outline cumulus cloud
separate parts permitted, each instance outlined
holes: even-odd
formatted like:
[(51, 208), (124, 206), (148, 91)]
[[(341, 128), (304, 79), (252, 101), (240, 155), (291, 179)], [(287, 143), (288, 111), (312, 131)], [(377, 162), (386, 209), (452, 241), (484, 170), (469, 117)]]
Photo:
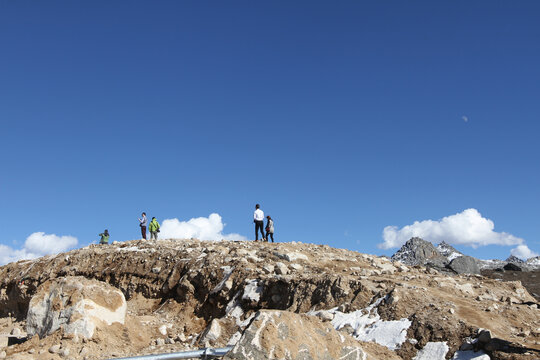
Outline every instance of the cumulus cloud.
[(218, 213), (213, 213), (206, 217), (193, 218), (187, 221), (181, 221), (177, 219), (167, 219), (163, 221), (160, 229), (159, 238), (165, 238), (188, 239), (194, 238), (202, 240), (232, 240), (234, 241), (247, 240), (247, 238), (239, 234), (234, 233), (228, 234), (223, 234), (223, 230), (225, 225), (222, 221), (222, 217)]
[(379, 248), (387, 249), (401, 246), (412, 237), (420, 237), (431, 242), (436, 243), (444, 241), (450, 244), (470, 246), (476, 248), (480, 246), (493, 245), (519, 245), (524, 243), (524, 240), (513, 235), (503, 232), (495, 232), (493, 221), (483, 217), (476, 209), (472, 208), (457, 214), (445, 217), (439, 220), (430, 220), (416, 221), (411, 225), (407, 225), (400, 229), (396, 226), (388, 226), (383, 229), (383, 243), (379, 244)]
[(77, 238), (70, 236), (58, 236), (54, 234), (46, 234), (43, 232), (35, 232), (26, 239), (23, 249), (15, 249), (5, 245), (0, 245), (0, 265), (6, 264), (12, 262), (25, 259), (32, 259), (47, 255), (60, 253), (76, 246), (78, 242)]
[(532, 257), (540, 256), (539, 255), (539, 254), (531, 250), (528, 246), (523, 244), (524, 245), (519, 245), (515, 248), (511, 250), (511, 254), (515, 256), (524, 260), (526, 260)]

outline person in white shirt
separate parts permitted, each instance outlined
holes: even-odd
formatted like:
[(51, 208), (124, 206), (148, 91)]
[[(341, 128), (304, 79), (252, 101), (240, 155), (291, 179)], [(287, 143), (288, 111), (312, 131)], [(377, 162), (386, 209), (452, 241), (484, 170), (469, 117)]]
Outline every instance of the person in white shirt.
[(258, 241), (258, 233), (259, 229), (262, 236), (262, 241), (265, 241), (264, 228), (264, 221), (263, 223), (264, 217), (264, 212), (260, 209), (260, 205), (256, 204), (254, 213), (255, 233), (255, 241)]

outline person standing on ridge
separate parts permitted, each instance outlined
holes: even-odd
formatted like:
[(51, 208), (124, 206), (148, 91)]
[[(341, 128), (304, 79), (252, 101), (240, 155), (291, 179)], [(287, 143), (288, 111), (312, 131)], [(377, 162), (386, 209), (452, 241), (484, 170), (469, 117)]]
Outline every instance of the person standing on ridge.
[(152, 219), (149, 225), (149, 229), (151, 236), (151, 240), (157, 240), (158, 233), (160, 228), (160, 226), (155, 217), (152, 217)]
[(260, 205), (256, 203), (255, 209), (256, 209), (254, 213), (255, 233), (255, 241), (258, 241), (258, 233), (259, 229), (262, 236), (262, 241), (266, 240), (265, 239), (264, 230), (264, 222), (263, 224), (264, 216), (264, 212), (260, 209)]
[(268, 242), (271, 236), (272, 242), (273, 244), (274, 242), (274, 236), (273, 238), (274, 230), (274, 223), (271, 217), (269, 215), (265, 218), (267, 218), (266, 233), (266, 241)]
[(138, 219), (140, 223), (141, 232), (142, 236), (143, 239), (146, 240), (146, 233), (147, 219), (146, 214), (144, 211), (142, 214), (142, 218), (140, 219)]
[(105, 229), (103, 233), (99, 234), (99, 235), (101, 238), (99, 244), (108, 244), (110, 234), (109, 236), (109, 234), (107, 229)]

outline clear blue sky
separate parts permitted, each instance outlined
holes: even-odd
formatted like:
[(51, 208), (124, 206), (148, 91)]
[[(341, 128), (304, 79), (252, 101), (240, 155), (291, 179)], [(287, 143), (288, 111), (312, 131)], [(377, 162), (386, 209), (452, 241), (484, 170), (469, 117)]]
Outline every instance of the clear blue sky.
[[(0, 109), (2, 165), (0, 173), (0, 224), (3, 234), (0, 243), (19, 249), (33, 232), (76, 236), (80, 247), (98, 239), (97, 234), (107, 227), (116, 241), (139, 238), (138, 216), (142, 210), (161, 220), (171, 218), (187, 220), (217, 212), (224, 218), (226, 233), (234, 232), (253, 238), (252, 212), (255, 202), (275, 218), (277, 240), (321, 243), (368, 253), (391, 254), (397, 249), (379, 250), (384, 226), (403, 226), (427, 219), (435, 220), (473, 208), (494, 222), (496, 230), (524, 239), (531, 250), (540, 253), (539, 209), (540, 51), (540, 3), (536, 1), (414, 1), (274, 1), (270, 2), (130, 1), (0, 1)], [(491, 246), (461, 250), (481, 258), (507, 258), (511, 246)]]

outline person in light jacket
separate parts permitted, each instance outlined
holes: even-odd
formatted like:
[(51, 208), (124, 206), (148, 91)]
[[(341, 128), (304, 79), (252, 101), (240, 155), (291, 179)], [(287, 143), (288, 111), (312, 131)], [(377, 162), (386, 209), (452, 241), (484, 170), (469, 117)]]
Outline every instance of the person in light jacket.
[(274, 230), (274, 223), (271, 217), (268, 214), (267, 218), (266, 233), (266, 241), (268, 242), (271, 237), (272, 242), (274, 242), (274, 236), (273, 238)]
[(145, 241), (146, 239), (146, 233), (147, 219), (146, 214), (144, 211), (142, 214), (142, 218), (139, 218), (140, 225), (142, 237)]
[(255, 233), (255, 241), (258, 241), (258, 231), (260, 230), (261, 235), (262, 237), (262, 241), (266, 240), (265, 239), (264, 230), (264, 212), (260, 209), (260, 205), (256, 204), (254, 213)]
[(160, 228), (160, 226), (155, 217), (152, 217), (152, 219), (149, 225), (149, 229), (151, 236), (151, 240), (157, 240), (158, 233)]

